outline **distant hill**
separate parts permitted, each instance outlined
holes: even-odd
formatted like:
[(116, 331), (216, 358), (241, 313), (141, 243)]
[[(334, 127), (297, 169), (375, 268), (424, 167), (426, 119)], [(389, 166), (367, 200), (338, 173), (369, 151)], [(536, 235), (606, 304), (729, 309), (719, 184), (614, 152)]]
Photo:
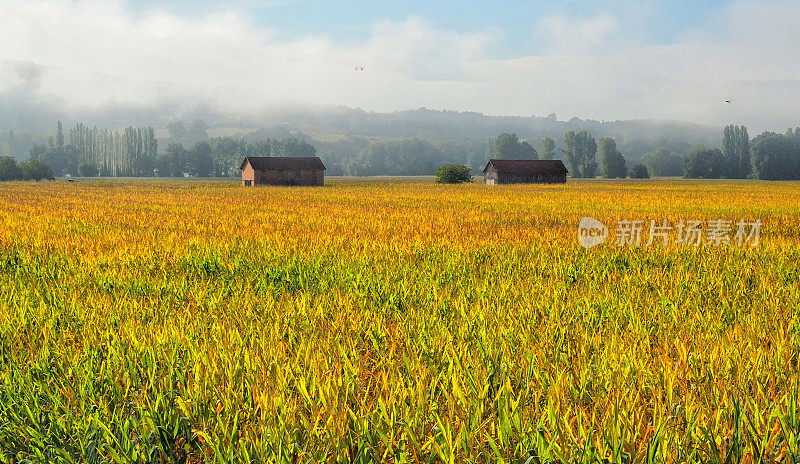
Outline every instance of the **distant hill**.
[[(245, 117), (219, 113), (207, 107), (199, 107), (187, 112), (174, 106), (152, 109), (115, 107), (111, 109), (77, 114), (60, 112), (39, 103), (29, 104), (20, 99), (13, 101), (0, 101), (0, 151), (21, 157), (35, 141), (43, 141), (54, 132), (56, 120), (61, 120), (67, 128), (77, 122), (108, 129), (121, 129), (127, 126), (154, 126), (162, 150), (170, 140), (166, 125), (175, 120), (190, 121), (201, 118), (208, 126), (208, 136), (239, 136), (251, 140), (262, 138), (294, 136), (315, 144), (323, 151), (337, 152), (351, 150), (367, 141), (408, 138), (425, 140), (448, 152), (455, 145), (469, 147), (467, 151), (484, 151), (488, 139), (504, 132), (512, 132), (529, 141), (538, 149), (538, 141), (545, 137), (555, 138), (558, 144), (566, 131), (587, 129), (597, 137), (614, 137), (626, 158), (638, 158), (657, 146), (688, 147), (698, 142), (715, 147), (720, 144), (721, 129), (687, 122), (650, 120), (602, 121), (574, 118), (560, 121), (554, 113), (546, 116), (496, 116), (473, 112), (442, 111), (423, 108), (389, 113), (371, 112), (356, 108), (325, 106), (286, 106), (265, 111), (258, 115)], [(13, 131), (13, 143), (6, 141), (9, 131)]]
[(480, 113), (430, 110), (425, 108), (388, 113), (377, 113), (348, 108), (335, 108), (328, 111), (297, 111), (285, 113), (279, 116), (294, 130), (311, 135), (318, 133), (337, 133), (368, 137), (393, 138), (419, 138), (437, 141), (460, 141), (493, 137), (502, 132), (512, 132), (527, 140), (548, 137), (559, 139), (566, 131), (587, 129), (597, 137), (609, 136), (619, 139), (633, 139), (679, 141), (690, 143), (701, 142), (714, 145), (718, 143), (722, 129), (685, 122), (649, 120), (607, 121), (573, 118), (566, 121), (559, 121), (554, 114), (545, 117), (529, 116), (493, 116)]

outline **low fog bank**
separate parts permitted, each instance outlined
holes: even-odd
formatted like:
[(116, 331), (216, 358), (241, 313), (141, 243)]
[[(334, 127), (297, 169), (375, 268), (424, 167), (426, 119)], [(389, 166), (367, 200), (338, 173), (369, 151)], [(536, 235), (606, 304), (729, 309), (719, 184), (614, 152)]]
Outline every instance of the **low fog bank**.
[(167, 136), (167, 126), (176, 121), (190, 122), (200, 120), (207, 126), (209, 135), (248, 135), (256, 132), (303, 133), (311, 137), (323, 133), (351, 136), (398, 138), (415, 138), (452, 141), (484, 139), (495, 136), (501, 132), (513, 132), (524, 138), (560, 137), (567, 130), (589, 130), (599, 137), (605, 136), (654, 140), (662, 139), (710, 143), (717, 139), (721, 128), (679, 121), (655, 120), (629, 120), (601, 121), (576, 117), (564, 118), (555, 114), (523, 116), (501, 116), (465, 111), (438, 110), (421, 108), (392, 112), (375, 112), (342, 106), (302, 104), (280, 104), (249, 115), (223, 113), (203, 104), (199, 105), (177, 100), (155, 107), (140, 107), (115, 105), (102, 109), (58, 109), (58, 105), (48, 104), (29, 94), (21, 94), (0, 96), (0, 131), (11, 131), (32, 136), (52, 136), (56, 121), (61, 121), (65, 127), (80, 123), (93, 127), (116, 130), (132, 127), (153, 126), (164, 140)]

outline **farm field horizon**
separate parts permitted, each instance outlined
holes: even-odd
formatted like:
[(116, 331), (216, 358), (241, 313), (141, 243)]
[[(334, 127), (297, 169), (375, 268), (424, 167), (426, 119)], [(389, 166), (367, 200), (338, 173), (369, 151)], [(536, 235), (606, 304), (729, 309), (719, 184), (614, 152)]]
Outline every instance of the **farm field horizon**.
[[(0, 183), (0, 462), (648, 462), (800, 462), (800, 412), (797, 408), (800, 343), (800, 183), (744, 181), (569, 181), (563, 185), (439, 185), (421, 180), (336, 180), (320, 188), (242, 187), (236, 182), (99, 181)], [(668, 243), (647, 243), (650, 220), (660, 223), (731, 221), (730, 240), (697, 246), (675, 243), (678, 231), (670, 229)], [(578, 225), (587, 216), (609, 227), (605, 243), (586, 250), (578, 242)], [(644, 228), (639, 246), (615, 244), (614, 231), (619, 222), (642, 220)], [(760, 222), (760, 236), (740, 246), (735, 236), (738, 221)]]

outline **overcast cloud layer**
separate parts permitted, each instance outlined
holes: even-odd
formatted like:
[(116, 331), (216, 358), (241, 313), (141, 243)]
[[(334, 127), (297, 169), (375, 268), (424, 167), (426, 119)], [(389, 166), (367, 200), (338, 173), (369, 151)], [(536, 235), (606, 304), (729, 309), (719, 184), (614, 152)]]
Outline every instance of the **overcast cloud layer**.
[(421, 107), (514, 115), (557, 113), (560, 118), (628, 119), (641, 118), (677, 119), (709, 124), (743, 123), (757, 130), (780, 130), (800, 124), (800, 11), (795, 1), (741, 2), (731, 5), (702, 30), (687, 31), (673, 44), (653, 46), (626, 34), (620, 19), (608, 13), (579, 19), (556, 16), (542, 18), (526, 39), (539, 43), (540, 54), (495, 60), (491, 49), (503, 32), (489, 27), (469, 34), (437, 29), (419, 18), (377, 21), (366, 41), (337, 42), (322, 34), (286, 42), (273, 30), (256, 26), (245, 11), (231, 6), (195, 17), (160, 11), (133, 13), (122, 1), (0, 1), (0, 99), (22, 94), (57, 103), (74, 112), (108, 106), (155, 107), (165, 103), (205, 104), (224, 112), (249, 115), (276, 104), (308, 103), (344, 105), (382, 112)]

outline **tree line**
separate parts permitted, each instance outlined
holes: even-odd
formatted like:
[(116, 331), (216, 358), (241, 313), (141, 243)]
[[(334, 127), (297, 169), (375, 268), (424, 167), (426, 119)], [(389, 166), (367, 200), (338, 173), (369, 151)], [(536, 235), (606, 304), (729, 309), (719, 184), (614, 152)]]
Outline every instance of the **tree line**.
[(217, 137), (205, 140), (205, 126), (196, 120), (186, 132), (182, 124), (171, 124), (169, 129), (174, 139), (185, 140), (202, 138), (186, 149), (182, 142), (170, 142), (162, 153), (153, 127), (129, 127), (120, 131), (92, 128), (78, 122), (69, 132), (67, 141), (61, 122), (57, 122), (56, 133), (47, 142), (34, 144), (29, 153), (31, 159), (49, 166), (55, 175), (118, 177), (122, 176), (145, 177), (182, 177), (187, 176), (210, 177), (230, 177), (239, 175), (239, 166), (245, 156), (315, 156), (316, 148), (307, 142), (296, 138), (270, 139), (251, 141), (234, 137)]
[[(563, 141), (565, 146), (561, 151), (573, 178), (593, 178), (597, 176), (599, 167), (602, 176), (608, 178), (625, 178), (628, 174), (628, 169), (624, 158), (617, 148), (616, 139), (609, 137), (602, 137), (597, 142), (591, 133), (584, 131), (568, 131), (564, 136)], [(541, 141), (541, 156), (529, 142), (521, 140), (516, 134), (503, 133), (489, 142), (489, 158), (500, 159), (553, 159), (555, 155), (555, 141), (548, 137)], [(637, 166), (631, 172), (631, 177), (647, 177), (647, 168)], [(600, 151), (600, 163), (597, 162), (598, 147)]]
[(693, 178), (719, 179), (724, 178), (731, 179), (800, 180), (800, 128), (790, 129), (784, 134), (765, 132), (750, 140), (746, 127), (729, 125), (723, 131), (722, 149), (709, 148), (701, 145), (694, 147), (682, 162), (684, 177)]
[[(682, 156), (664, 147), (660, 147), (644, 156), (628, 170), (627, 161), (617, 148), (615, 138), (604, 137), (597, 140), (587, 131), (568, 131), (563, 138), (564, 147), (560, 150), (573, 178), (594, 178), (599, 174), (605, 178), (623, 178), (629, 175), (634, 178), (648, 177), (652, 175), (710, 179), (737, 179), (792, 180), (800, 179), (800, 128), (790, 129), (784, 134), (765, 132), (751, 139), (745, 126), (729, 125), (723, 129), (721, 149), (708, 147), (701, 144), (695, 145), (686, 156)], [(509, 159), (537, 159), (537, 152), (527, 141), (522, 141), (514, 134), (504, 133), (490, 141), (490, 154), (492, 158)], [(546, 138), (542, 143), (542, 151), (548, 153), (547, 159), (552, 158), (554, 142)]]
[[(523, 139), (514, 133), (506, 132), (482, 141), (469, 138), (448, 141), (423, 138), (375, 139), (353, 136), (348, 136), (336, 141), (315, 141), (320, 157), (326, 165), (328, 175), (338, 176), (389, 175), (414, 175), (431, 174), (439, 166), (451, 164), (469, 166), (473, 173), (480, 173), (490, 158), (562, 159), (570, 168), (571, 173), (587, 177), (605, 173), (612, 177), (618, 177), (613, 170), (603, 171), (603, 153), (599, 141), (589, 131), (570, 131), (556, 138)], [(638, 159), (635, 153), (659, 150), (668, 151), (677, 157), (677, 173), (659, 175), (682, 176), (681, 160), (692, 148), (692, 144), (663, 138), (645, 143), (639, 140), (627, 139), (624, 143), (620, 142), (621, 137), (605, 137), (602, 139), (613, 139), (615, 147), (608, 146), (611, 155), (608, 161), (620, 161), (620, 152), (624, 152), (634, 160)], [(567, 155), (573, 157), (577, 165), (571, 167)], [(421, 157), (414, 156), (414, 151), (421, 153)], [(634, 169), (629, 166), (629, 175)], [(592, 154), (596, 165), (592, 165)], [(593, 149), (592, 142), (597, 145)]]
[(155, 169), (157, 175), (165, 177), (180, 177), (185, 176), (208, 177), (235, 177), (240, 175), (240, 166), (244, 158), (250, 156), (299, 157), (307, 157), (316, 156), (316, 148), (308, 142), (291, 137), (280, 139), (270, 139), (250, 141), (240, 137), (223, 136), (210, 138), (206, 141), (197, 142), (188, 149), (184, 147), (182, 143), (170, 143), (163, 154), (157, 158)]
[[(320, 157), (326, 165), (329, 175), (369, 176), (374, 175), (429, 175), (445, 164), (467, 165), (475, 172), (480, 172), (489, 158), (563, 159), (573, 177), (593, 178), (599, 175), (606, 178), (661, 176), (682, 176), (688, 178), (713, 178), (800, 179), (800, 129), (789, 130), (784, 135), (766, 132), (751, 140), (745, 126), (728, 126), (723, 130), (721, 149), (664, 140), (658, 142), (659, 146), (643, 156), (626, 159), (623, 155), (629, 145), (620, 145), (616, 136), (596, 139), (588, 130), (569, 130), (558, 140), (551, 138), (525, 140), (512, 133), (505, 132), (482, 143), (473, 139), (456, 140), (436, 143), (417, 138), (377, 139), (350, 137), (335, 141), (311, 143), (311, 139), (301, 133), (282, 137), (254, 139), (272, 134), (265, 131), (245, 137), (208, 137), (206, 124), (198, 120), (186, 126), (181, 121), (170, 123), (166, 147), (162, 152), (153, 127), (129, 127), (122, 130), (107, 130), (78, 123), (66, 133), (59, 121), (54, 135), (30, 148), (30, 158), (49, 165), (54, 175), (165, 177), (237, 177), (242, 159), (246, 156), (315, 156), (320, 146)], [(5, 145), (19, 148), (21, 137), (9, 131), (3, 138)]]
[(27, 180), (52, 180), (54, 177), (51, 168), (47, 165), (37, 160), (30, 160), (17, 163), (13, 157), (9, 156), (0, 156), (0, 181)]
[(340, 140), (328, 142), (316, 142), (320, 157), (327, 168), (326, 175), (336, 176), (411, 175), (431, 175), (441, 166), (446, 164), (467, 165), (474, 170), (480, 171), (486, 163), (486, 140), (441, 141), (436, 144), (426, 139), (414, 138), (384, 139), (370, 139), (363, 137), (349, 136)]
[[(309, 156), (317, 152), (325, 164), (329, 175), (369, 176), (374, 175), (428, 175), (444, 164), (468, 165), (474, 172), (480, 172), (490, 157), (538, 157), (545, 160), (563, 156), (564, 150), (555, 148), (563, 142), (549, 137), (539, 140), (522, 140), (514, 134), (505, 133), (488, 141), (469, 137), (459, 139), (434, 141), (419, 138), (379, 139), (349, 135), (335, 140), (318, 141), (303, 133), (292, 132), (283, 126), (235, 137), (208, 137), (208, 127), (201, 119), (190, 122), (174, 121), (167, 125), (168, 135), (157, 138), (152, 127), (129, 127), (120, 131), (92, 128), (79, 123), (65, 134), (59, 122), (56, 134), (33, 145), (29, 157), (51, 165), (56, 175), (109, 176), (201, 176), (230, 177), (239, 175), (239, 166), (244, 156)], [(0, 137), (7, 147), (21, 148), (21, 136), (9, 132), (5, 138)], [(575, 145), (570, 152), (581, 151), (581, 146)]]
[(78, 122), (69, 132), (69, 140), (67, 144), (61, 122), (59, 120), (55, 136), (49, 137), (47, 144), (37, 143), (30, 150), (30, 158), (47, 164), (56, 175), (69, 175), (76, 176), (82, 173), (95, 172), (103, 176), (144, 176), (153, 175), (153, 162), (158, 154), (158, 144), (153, 127), (136, 128), (128, 127), (121, 131), (116, 131), (88, 127)]

